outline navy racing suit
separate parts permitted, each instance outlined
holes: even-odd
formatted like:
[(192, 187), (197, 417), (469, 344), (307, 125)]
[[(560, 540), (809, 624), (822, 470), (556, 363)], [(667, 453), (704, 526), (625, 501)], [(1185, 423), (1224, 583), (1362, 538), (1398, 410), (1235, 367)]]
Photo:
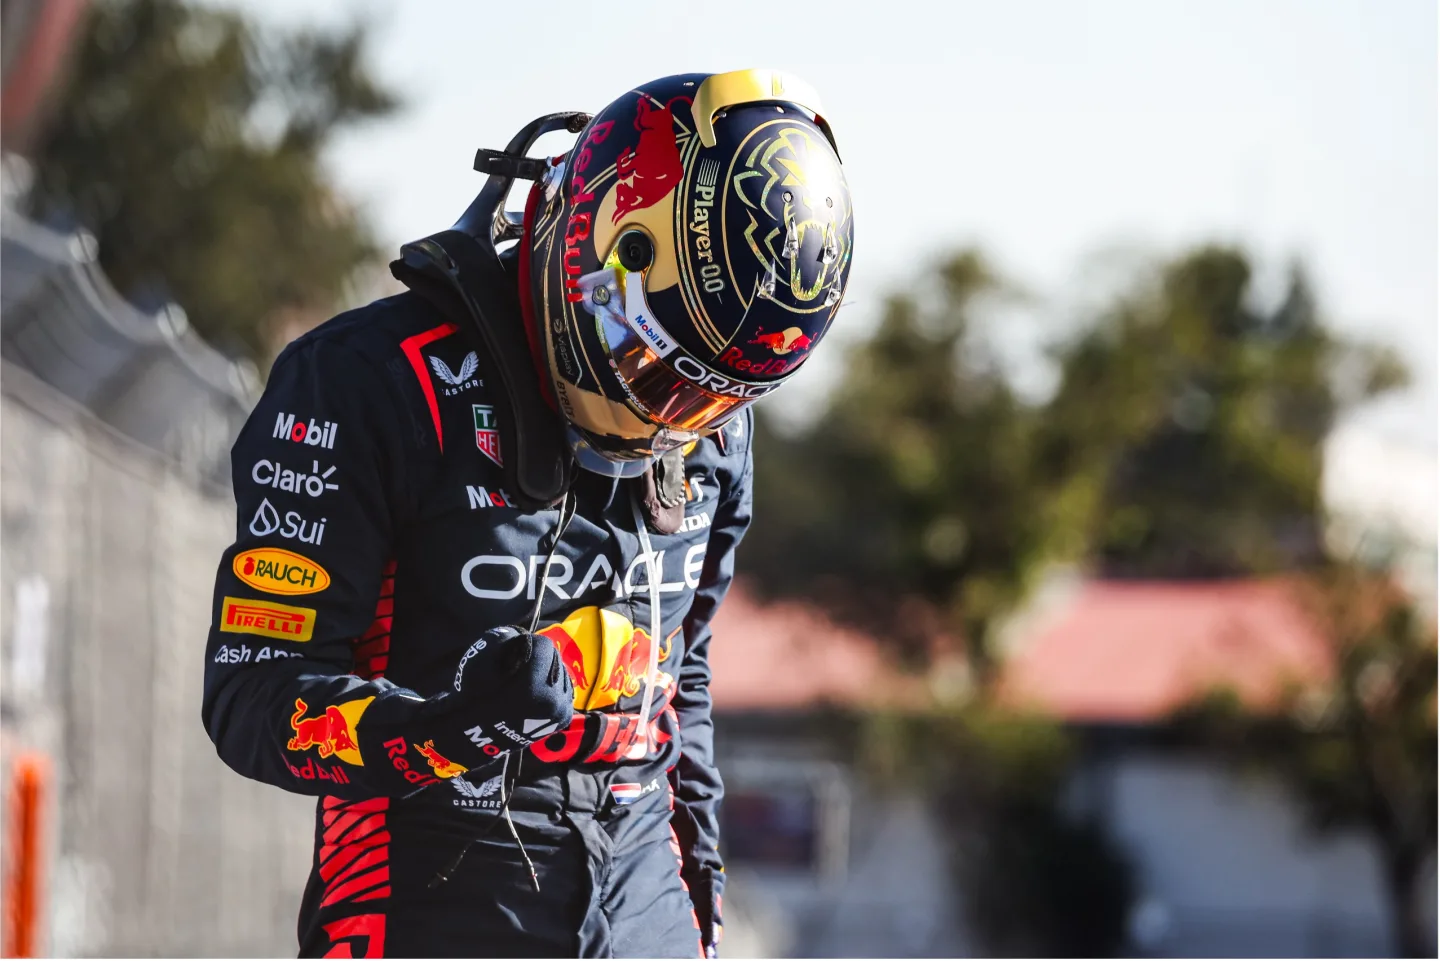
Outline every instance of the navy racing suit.
[[(314, 859), (298, 922), (301, 956), (694, 956), (718, 941), (723, 872), (717, 849), (721, 780), (714, 766), (707, 655), (711, 620), (728, 588), (751, 509), (751, 415), (747, 412), (685, 453), (685, 517), (677, 533), (649, 536), (660, 576), (653, 591), (635, 521), (633, 481), (580, 473), (572, 489), (576, 511), (544, 572), (560, 510), (521, 512), (506, 492), (493, 396), (477, 370), (478, 336), (453, 324), (417, 294), (403, 293), (337, 317), (291, 343), (276, 361), (263, 396), (232, 450), (238, 531), (218, 570), (205, 672), (203, 721), (222, 759), (239, 774), (317, 798)], [(576, 713), (569, 726), (538, 738), (480, 768), (459, 768), (429, 745), (398, 737), (363, 750), (365, 713), (374, 698), (402, 688), (423, 699), (443, 691), (476, 635), (501, 624), (528, 626), (543, 581), (539, 632), (554, 642), (576, 688)], [(649, 718), (638, 717), (653, 644), (660, 645)], [(498, 820), (507, 791), (516, 834)], [(651, 596), (659, 597), (661, 631), (652, 637)]]

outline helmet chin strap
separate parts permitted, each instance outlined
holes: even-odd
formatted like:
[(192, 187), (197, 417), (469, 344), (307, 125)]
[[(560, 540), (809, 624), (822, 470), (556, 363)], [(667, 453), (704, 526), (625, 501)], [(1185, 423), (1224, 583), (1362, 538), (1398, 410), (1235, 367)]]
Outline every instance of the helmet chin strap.
[(631, 507), (641, 551), (646, 569), (648, 593), (650, 605), (650, 643), (648, 652), (644, 692), (639, 715), (639, 733), (643, 756), (648, 756), (651, 745), (650, 740), (651, 712), (658, 668), (659, 650), (662, 640), (660, 565), (652, 546), (640, 500), (632, 493)]
[(522, 324), (531, 355), (531, 359), (545, 400), (552, 410), (559, 411), (540, 339), (543, 335), (536, 319), (531, 281), (530, 259), (527, 255), (536, 211), (544, 192), (544, 185), (537, 180), (529, 191), (523, 214), (521, 238), (514, 252), (517, 261), (518, 289), (522, 318)]
[[(557, 504), (570, 484), (572, 465), (611, 478), (643, 477), (656, 458), (613, 461), (589, 445), (580, 432), (566, 423), (558, 410), (531, 293), (528, 259), (524, 250), (544, 186), (541, 180), (550, 162), (524, 155), (542, 133), (556, 129), (581, 130), (589, 115), (564, 112), (540, 118), (519, 131), (503, 151), (479, 150), (475, 168), (490, 174), (483, 188), (453, 228), (405, 245), (390, 269), (396, 278), (429, 301), (456, 324), (474, 328), (487, 349), (478, 356), (486, 377), (500, 388), (492, 394), (498, 409), (507, 486), (523, 510), (543, 509)], [(503, 202), (516, 178), (535, 179), (520, 220), (503, 210)], [(508, 273), (494, 245), (506, 239), (521, 241), (516, 274)]]
[(659, 456), (641, 459), (615, 460), (606, 457), (591, 447), (580, 432), (572, 426), (567, 428), (566, 435), (570, 450), (578, 465), (584, 470), (608, 477), (619, 478), (631, 478), (643, 476)]
[(400, 259), (390, 265), (395, 277), (434, 306), (454, 324), (474, 330), (484, 348), (476, 353), (499, 419), (506, 488), (524, 511), (548, 508), (559, 502), (572, 480), (574, 461), (568, 449), (564, 421), (545, 400), (546, 378), (536, 376), (533, 352), (524, 329), (522, 304), (515, 275), (507, 272), (496, 251), (496, 242), (520, 237), (522, 227), (502, 206), (515, 178), (541, 175), (547, 162), (524, 155), (544, 132), (562, 129), (578, 132), (590, 118), (584, 113), (559, 113), (541, 117), (522, 128), (503, 151), (477, 151), (476, 168), (489, 174), (484, 186), (453, 228), (402, 246)]

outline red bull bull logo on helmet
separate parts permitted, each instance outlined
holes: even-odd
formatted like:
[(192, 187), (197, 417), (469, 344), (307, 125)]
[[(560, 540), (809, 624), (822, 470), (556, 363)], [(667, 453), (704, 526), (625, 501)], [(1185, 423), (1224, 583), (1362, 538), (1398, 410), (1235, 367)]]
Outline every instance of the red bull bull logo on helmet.
[(305, 717), (310, 708), (302, 698), (296, 698), (294, 712), (290, 719), (290, 726), (294, 734), (285, 745), (289, 751), (303, 752), (315, 747), (320, 759), (333, 757), (352, 765), (363, 766), (355, 730), (362, 715), (374, 698), (369, 697), (359, 700), (328, 706), (316, 717)]
[(690, 97), (677, 97), (658, 107), (646, 94), (638, 98), (634, 127), (640, 134), (637, 143), (620, 155), (617, 161), (617, 178), (621, 181), (617, 187), (616, 208), (612, 216), (612, 223), (618, 224), (623, 217), (637, 210), (650, 207), (667, 197), (684, 176), (684, 168), (674, 130), (673, 106), (678, 102), (691, 103)]
[[(756, 360), (746, 356), (746, 351), (740, 346), (729, 346), (718, 358), (720, 362), (733, 369), (754, 376), (779, 376), (792, 370), (805, 360), (803, 354), (814, 341), (798, 327), (791, 327), (781, 331), (767, 332), (762, 328), (758, 329), (755, 337), (746, 342), (747, 345), (757, 345), (770, 351), (775, 355)], [(798, 356), (785, 357), (793, 354)]]
[(747, 343), (767, 347), (776, 354), (781, 355), (808, 349), (811, 345), (813, 339), (808, 336), (798, 327), (790, 327), (783, 331), (767, 333), (761, 328), (757, 330), (757, 335)]
[[(538, 633), (554, 642), (562, 662), (569, 672), (575, 689), (574, 707), (580, 711), (601, 709), (615, 705), (622, 697), (634, 697), (642, 691), (649, 662), (652, 640), (644, 629), (638, 628), (619, 612), (593, 607), (585, 607), (572, 613), (563, 621), (545, 628)], [(665, 638), (657, 655), (657, 662), (664, 663), (668, 658), (680, 629), (676, 628)], [(657, 671), (656, 684), (668, 683), (670, 676)]]

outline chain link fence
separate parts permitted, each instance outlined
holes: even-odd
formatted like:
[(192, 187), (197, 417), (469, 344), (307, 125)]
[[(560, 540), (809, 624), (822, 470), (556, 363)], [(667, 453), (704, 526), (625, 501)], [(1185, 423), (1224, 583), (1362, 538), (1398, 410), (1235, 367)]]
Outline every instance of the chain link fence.
[(0, 612), (0, 708), (6, 769), (22, 748), (50, 758), (39, 950), (55, 956), (293, 956), (295, 916), (310, 857), (313, 802), (238, 777), (220, 763), (199, 721), (202, 663), (215, 565), (233, 536), (234, 514), (226, 479), (227, 450), (253, 396), (253, 379), (187, 333), (173, 311), (146, 318), (115, 296), (90, 264), (84, 241), (47, 232), (6, 210), (3, 228), (0, 397)]

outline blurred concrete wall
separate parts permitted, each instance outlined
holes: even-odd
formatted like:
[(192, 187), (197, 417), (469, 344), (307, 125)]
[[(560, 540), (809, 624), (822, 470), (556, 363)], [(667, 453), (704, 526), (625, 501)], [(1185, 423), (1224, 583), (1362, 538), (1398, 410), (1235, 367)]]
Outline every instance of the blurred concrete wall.
[[(228, 444), (223, 424), (245, 412), (245, 394), (226, 379), (227, 360), (201, 354), (199, 367), (168, 346), (176, 337), (127, 330), (84, 274), (83, 259), (44, 257), (46, 236), (34, 256), (16, 255), (13, 215), (7, 210), (0, 286), (5, 287), (4, 359), (0, 374), (0, 694), (5, 760), (22, 748), (41, 751), (52, 763), (41, 950), (56, 956), (294, 956), (296, 911), (310, 859), (313, 801), (236, 777), (220, 763), (199, 721), (200, 690), (215, 564), (234, 534), (233, 504), (217, 470)], [(168, 409), (143, 440), (124, 428), (128, 418), (143, 410)], [(205, 370), (220, 371), (219, 383), (206, 382)]]
[[(1241, 773), (1213, 760), (1135, 746), (1094, 763), (1084, 775), (1086, 794), (1099, 801), (1102, 814), (1136, 867), (1139, 896), (1131, 919), (1132, 939), (1144, 955), (1163, 957), (1384, 957), (1392, 950), (1382, 865), (1371, 837), (1356, 829), (1317, 834), (1307, 827), (1302, 810), (1280, 784), (1259, 772)], [(1435, 899), (1433, 860), (1425, 900), (1433, 906)]]
[(788, 715), (730, 713), (721, 709), (716, 718), (717, 764), (725, 777), (727, 796), (806, 793), (813, 801), (814, 861), (807, 865), (748, 860), (724, 840), (743, 826), (722, 818), (722, 851), (727, 861), (724, 956), (732, 958), (769, 957), (963, 957), (984, 954), (961, 914), (962, 900), (951, 870), (948, 837), (929, 802), (911, 785), (897, 784), (881, 789), (864, 772), (839, 759), (832, 745), (799, 732), (811, 725), (825, 726), (825, 720)]

